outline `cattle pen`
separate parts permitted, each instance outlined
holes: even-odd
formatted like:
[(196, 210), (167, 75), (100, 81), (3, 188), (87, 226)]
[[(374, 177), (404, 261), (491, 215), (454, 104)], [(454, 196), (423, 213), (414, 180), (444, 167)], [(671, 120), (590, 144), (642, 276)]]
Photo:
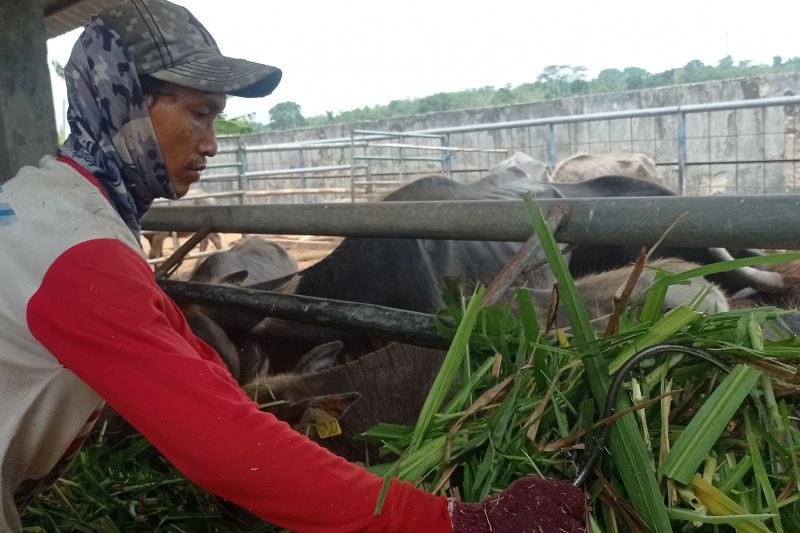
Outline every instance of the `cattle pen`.
[[(299, 204), (342, 204), (376, 200), (386, 192), (423, 175), (442, 174), (467, 184), (483, 176), (491, 166), (511, 153), (521, 151), (546, 161), (545, 166), (552, 170), (557, 160), (577, 149), (644, 151), (655, 160), (662, 182), (685, 195), (753, 194), (753, 201), (760, 195), (780, 195), (800, 191), (800, 144), (794, 134), (800, 101), (798, 96), (782, 97), (542, 118), (405, 132), (386, 132), (353, 128), (348, 138), (318, 139), (268, 145), (250, 144), (245, 136), (221, 138), (219, 154), (200, 179), (207, 193), (192, 198), (208, 197), (230, 210), (185, 207), (171, 215), (159, 202), (142, 224), (145, 230), (196, 230), (207, 221), (219, 232), (218, 213), (231, 213), (223, 231), (295, 235), (316, 234), (307, 225), (310, 216), (319, 217), (314, 208)], [(741, 218), (742, 207), (710, 199), (697, 209), (714, 213), (715, 222), (736, 214), (735, 220), (725, 221), (731, 235), (742, 235), (742, 228), (761, 228), (762, 242), (749, 245), (769, 247), (770, 237), (795, 225), (798, 219), (791, 210), (779, 211), (780, 220), (766, 221), (755, 213), (775, 213), (774, 205), (752, 213), (752, 220)], [(336, 206), (337, 217), (354, 220), (353, 226), (364, 225), (363, 213), (355, 205), (351, 208)], [(399, 218), (371, 223), (377, 234), (382, 226), (388, 236), (410, 218), (401, 214)], [(628, 234), (619, 226), (597, 229), (600, 240)], [(446, 219), (424, 219), (429, 226), (443, 229), (453, 224)], [(496, 213), (486, 220), (493, 226), (507, 226), (502, 216)], [(292, 204), (296, 209), (267, 210), (256, 206)], [(319, 234), (330, 234), (330, 219), (321, 218)], [(780, 247), (797, 247), (800, 242), (794, 235)], [(271, 223), (255, 228), (253, 221), (267, 216)], [(692, 235), (701, 235), (713, 225), (693, 228)], [(575, 143), (574, 139), (585, 135), (587, 143)], [(242, 221), (242, 227), (230, 222), (230, 217)], [(665, 228), (668, 223), (661, 219), (655, 226)], [(342, 236), (352, 234), (344, 230), (337, 233)], [(280, 212), (280, 220), (270, 214)], [(248, 206), (239, 211), (233, 206)]]
[(395, 187), (414, 178), (438, 172), (466, 184), (481, 178), (492, 165), (518, 151), (529, 155), (552, 170), (557, 162), (576, 153), (634, 152), (652, 157), (665, 184), (684, 195), (737, 194), (783, 194), (799, 190), (800, 144), (796, 136), (799, 96), (783, 96), (757, 99), (546, 117), (489, 123), (470, 124), (413, 131), (381, 131), (353, 127), (346, 137), (305, 139), (264, 145), (259, 135), (221, 137), (219, 154), (202, 179), (208, 191), (235, 198), (235, 203), (266, 203), (353, 201), (376, 199), (365, 191)]
[[(689, 117), (704, 116), (707, 123), (715, 113), (732, 113), (739, 121), (741, 112), (767, 117), (769, 109), (781, 109), (781, 116), (794, 116), (794, 109), (800, 106), (800, 96), (538, 119), (403, 133), (353, 129), (349, 138), (264, 146), (243, 144), (241, 137), (226, 140), (236, 145), (221, 148), (221, 160), (201, 182), (206, 187), (219, 183), (232, 189), (206, 195), (221, 202), (210, 206), (158, 205), (142, 220), (143, 229), (161, 231), (215, 231), (225, 233), (513, 241), (524, 242), (533, 232), (522, 202), (511, 200), (468, 202), (366, 202), (354, 193), (357, 187), (368, 183), (391, 190), (423, 174), (442, 174), (462, 182), (473, 181), (490, 170), (490, 160), (469, 169), (464, 164), (477, 158), (503, 157), (520, 146), (490, 147), (470, 142), (472, 133), (528, 130), (528, 140), (534, 139), (531, 130), (544, 131), (543, 146), (522, 147), (546, 155), (548, 169), (552, 169), (558, 156), (556, 127), (595, 122), (606, 124), (647, 118), (670, 117), (675, 130), (665, 141), (674, 144), (676, 161), (656, 161), (660, 168), (675, 169), (663, 177), (675, 189), (685, 191), (693, 175), (691, 168), (733, 164), (735, 184), (739, 184), (739, 166), (750, 172), (750, 194), (640, 198), (601, 198), (540, 200), (545, 213), (556, 207), (568, 209), (567, 221), (554, 233), (564, 243), (653, 246), (677, 220), (681, 220), (664, 238), (664, 245), (695, 247), (720, 247), (782, 249), (800, 249), (800, 195), (763, 193), (779, 191), (767, 184), (781, 182), (780, 192), (793, 192), (797, 180), (798, 152), (787, 149), (782, 158), (762, 160), (757, 173), (752, 173), (753, 160), (720, 162), (704, 158), (692, 144), (691, 126), (700, 124)], [(297, 319), (306, 303), (292, 295), (248, 295), (264, 304), (265, 314)], [(296, 159), (291, 167), (262, 170), (251, 169), (265, 153), (282, 157), (291, 153)], [(347, 161), (341, 165), (312, 165), (335, 152)], [(421, 143), (428, 143), (423, 152), (434, 148), (440, 156), (417, 156)], [(253, 190), (258, 183), (290, 189)], [(766, 179), (768, 169), (781, 174), (781, 180)], [(392, 156), (375, 155), (375, 150), (391, 150)], [(290, 197), (303, 199), (304, 203), (283, 203)], [(235, 173), (218, 173), (222, 168), (237, 168)], [(325, 187), (316, 187), (315, 179), (324, 179)], [(336, 173), (336, 178), (319, 178), (325, 173)], [(346, 309), (337, 319), (348, 322)], [(385, 142), (396, 138), (406, 139), (403, 143)], [(461, 147), (449, 146), (456, 137)], [(407, 317), (411, 322), (419, 324), (417, 317)], [(168, 290), (181, 291), (174, 283)]]

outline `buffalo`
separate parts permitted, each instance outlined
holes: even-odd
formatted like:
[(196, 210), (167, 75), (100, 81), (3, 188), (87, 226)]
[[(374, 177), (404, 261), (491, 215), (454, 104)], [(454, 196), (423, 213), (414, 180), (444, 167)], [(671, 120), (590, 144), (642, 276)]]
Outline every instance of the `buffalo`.
[[(229, 250), (211, 255), (192, 272), (188, 281), (216, 284), (242, 285), (245, 281), (256, 284), (290, 276), (297, 272), (297, 262), (278, 244), (260, 236), (250, 236), (234, 244)], [(235, 378), (246, 380), (255, 376), (263, 359), (258, 345), (241, 341), (242, 337), (248, 334), (260, 319), (250, 314), (233, 312), (216, 308), (184, 303), (181, 307), (193, 332), (217, 351)], [(232, 338), (240, 341), (235, 343)]]
[(602, 154), (577, 154), (559, 162), (549, 177), (549, 181), (556, 183), (567, 183), (580, 182), (603, 176), (616, 175), (643, 179), (658, 182), (662, 181), (657, 172), (655, 162), (651, 157), (640, 153), (604, 153)]
[[(477, 283), (489, 283), (519, 248), (519, 243), (414, 239), (346, 238), (327, 258), (295, 275), (285, 287), (294, 294), (374, 304), (415, 311), (434, 312), (441, 307), (441, 285), (448, 278), (467, 283), (467, 292)], [(654, 182), (619, 176), (606, 176), (580, 183), (551, 184), (522, 179), (513, 175), (494, 175), (470, 185), (463, 185), (442, 177), (428, 177), (413, 182), (387, 196), (384, 201), (518, 199), (524, 192), (532, 192), (539, 198), (625, 196), (662, 196), (674, 194), (669, 188)], [(270, 367), (279, 372), (290, 371), (299, 357), (313, 346), (337, 339), (345, 341), (345, 354), (367, 353), (383, 345), (383, 340), (351, 332), (299, 324), (267, 318), (249, 336), (270, 358)], [(633, 262), (639, 253), (638, 247), (612, 246), (579, 246), (572, 252), (569, 265), (574, 277), (621, 268)], [(545, 267), (524, 274), (516, 285), (545, 289), (552, 285), (552, 273)], [(703, 264), (716, 261), (708, 251), (672, 248), (659, 251), (661, 256), (672, 256)]]
[[(336, 355), (342, 344), (339, 340), (316, 348), (301, 358), (293, 371), (269, 375), (265, 373), (243, 386), (246, 393), (274, 415), (335, 453), (351, 461), (364, 460), (374, 461), (378, 458), (376, 447), (356, 438), (362, 433), (380, 422), (411, 426), (417, 421), (422, 406), (442, 363), (445, 351), (394, 343), (346, 363), (336, 365)], [(616, 290), (625, 283), (632, 270), (631, 266), (593, 275), (576, 280), (576, 286), (591, 319), (604, 321), (611, 310), (611, 300)], [(663, 306), (670, 308), (689, 303), (701, 293), (707, 293), (706, 297), (696, 308), (701, 311), (727, 311), (728, 307), (724, 294), (712, 284), (699, 277), (688, 284), (670, 286)], [(655, 270), (665, 270), (676, 274), (698, 266), (672, 258), (654, 261), (641, 275), (630, 299), (632, 305), (642, 305), (647, 289), (655, 279)], [(535, 288), (532, 292), (534, 302), (543, 318), (549, 302), (549, 291)], [(328, 429), (331, 419), (337, 419), (338, 435), (329, 435)], [(568, 318), (559, 312), (559, 319), (565, 326)]]
[[(445, 351), (402, 344), (393, 343), (348, 363), (337, 365), (330, 358), (312, 373), (304, 366), (293, 372), (261, 376), (243, 387), (246, 393), (264, 408), (333, 452), (351, 461), (378, 460), (377, 447), (358, 440), (357, 436), (381, 422), (405, 425), (414, 425), (444, 358)], [(338, 431), (323, 430), (332, 418), (337, 420)], [(321, 350), (318, 357), (325, 359), (331, 354)]]

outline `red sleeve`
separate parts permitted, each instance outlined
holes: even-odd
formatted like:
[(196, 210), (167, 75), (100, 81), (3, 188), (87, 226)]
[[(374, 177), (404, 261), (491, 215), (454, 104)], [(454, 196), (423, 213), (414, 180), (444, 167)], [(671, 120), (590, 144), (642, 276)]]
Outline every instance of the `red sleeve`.
[(84, 242), (66, 251), (52, 264), (27, 309), (30, 332), (67, 368), (81, 378), (153, 443), (180, 471), (199, 485), (276, 525), (303, 532), (382, 531), (449, 532), (451, 527), (445, 499), (421, 491), (406, 483), (393, 482), (380, 517), (371, 516), (383, 480), (328, 452), (267, 413), (260, 412), (235, 383), (214, 352), (193, 336), (176, 305), (158, 288), (145, 261), (123, 243), (110, 239)]

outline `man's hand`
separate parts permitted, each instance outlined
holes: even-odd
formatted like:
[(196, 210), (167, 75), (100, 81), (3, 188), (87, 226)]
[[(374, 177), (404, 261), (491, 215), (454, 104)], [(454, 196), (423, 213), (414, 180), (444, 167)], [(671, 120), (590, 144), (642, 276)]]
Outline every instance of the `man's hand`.
[(450, 500), (450, 512), (454, 533), (585, 533), (586, 499), (583, 490), (565, 481), (545, 480), (532, 476), (527, 476), (514, 482), (509, 488), (497, 495), (488, 497), (480, 504), (467, 503)]

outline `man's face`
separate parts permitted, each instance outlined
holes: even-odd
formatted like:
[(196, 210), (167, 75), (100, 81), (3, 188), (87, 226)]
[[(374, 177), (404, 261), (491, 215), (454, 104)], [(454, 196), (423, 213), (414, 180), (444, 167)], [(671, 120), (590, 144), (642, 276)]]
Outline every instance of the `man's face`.
[(206, 164), (206, 157), (213, 157), (217, 151), (216, 139), (213, 127), (214, 118), (225, 108), (225, 95), (220, 93), (208, 93), (168, 83), (159, 89), (158, 94), (148, 96), (148, 108), (157, 138), (164, 158), (171, 183), (178, 197), (184, 196), (193, 182), (197, 181)]

